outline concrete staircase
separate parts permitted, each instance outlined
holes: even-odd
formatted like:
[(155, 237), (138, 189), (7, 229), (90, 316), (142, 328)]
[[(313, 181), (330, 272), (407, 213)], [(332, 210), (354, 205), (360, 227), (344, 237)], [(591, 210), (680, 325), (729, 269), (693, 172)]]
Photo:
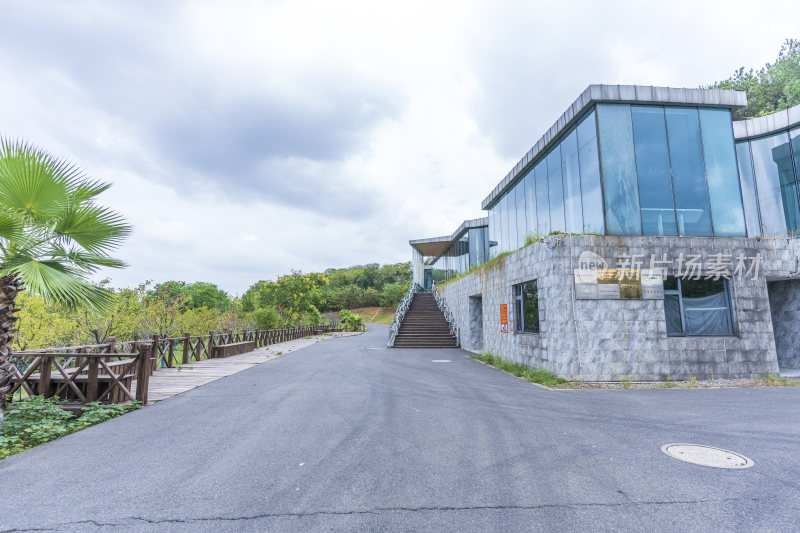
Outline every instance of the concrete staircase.
[(409, 308), (404, 317), (394, 343), (394, 348), (458, 348), (457, 338), (450, 332), (450, 327), (431, 293), (416, 293)]

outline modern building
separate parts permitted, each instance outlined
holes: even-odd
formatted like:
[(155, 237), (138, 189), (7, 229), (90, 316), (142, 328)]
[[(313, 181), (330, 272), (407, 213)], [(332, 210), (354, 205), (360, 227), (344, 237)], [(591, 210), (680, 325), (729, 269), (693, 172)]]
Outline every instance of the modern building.
[(752, 120), (732, 121), (732, 111), (746, 104), (746, 93), (736, 91), (591, 84), (484, 199), (485, 218), (466, 221), (450, 236), (411, 241), (415, 282), (430, 290), (432, 285), (451, 312), (451, 324), (463, 349), (488, 352), (533, 366), (543, 366), (564, 378), (591, 380), (735, 377), (754, 377), (800, 367), (800, 238), (800, 196), (800, 106)]

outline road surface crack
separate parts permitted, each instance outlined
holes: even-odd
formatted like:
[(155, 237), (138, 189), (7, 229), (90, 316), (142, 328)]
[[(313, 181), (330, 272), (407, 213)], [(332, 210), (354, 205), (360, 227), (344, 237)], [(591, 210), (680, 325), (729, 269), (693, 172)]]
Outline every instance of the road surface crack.
[(137, 516), (126, 517), (112, 522), (103, 522), (95, 520), (81, 520), (62, 523), (48, 528), (24, 528), (0, 530), (0, 533), (18, 533), (40, 531), (53, 531), (73, 525), (92, 525), (98, 527), (128, 526), (133, 520), (155, 525), (172, 523), (187, 524), (202, 522), (225, 522), (244, 521), (275, 518), (303, 518), (321, 516), (372, 515), (394, 512), (445, 512), (511, 510), (571, 509), (593, 507), (629, 507), (707, 504), (738, 502), (764, 502), (764, 498), (724, 498), (715, 499), (610, 502), (560, 503), (529, 505), (444, 506), (396, 507), (380, 507), (372, 509), (354, 510), (327, 510), (303, 512), (291, 512), (263, 513), (239, 516), (217, 516), (182, 518), (149, 518)]

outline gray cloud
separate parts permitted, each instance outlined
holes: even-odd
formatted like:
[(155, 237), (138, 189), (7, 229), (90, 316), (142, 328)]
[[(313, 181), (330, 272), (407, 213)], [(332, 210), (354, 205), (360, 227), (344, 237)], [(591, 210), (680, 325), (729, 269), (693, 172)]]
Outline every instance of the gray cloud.
[(5, 2), (0, 22), (0, 134), (25, 137), (79, 163), (90, 175), (115, 183), (102, 201), (127, 216), (136, 229), (119, 254), (132, 267), (110, 274), (117, 285), (132, 285), (146, 279), (212, 280), (231, 292), (241, 292), (254, 282), (299, 268), (305, 271), (375, 261), (395, 262), (409, 258), (408, 239), (450, 234), (463, 219), (481, 216), (480, 201), (589, 83), (637, 83), (693, 86), (726, 77), (739, 65), (757, 66), (773, 59), (782, 40), (795, 34), (800, 4), (785, 0), (770, 9), (753, 11), (751, 1), (732, 0), (721, 10), (715, 2), (632, 3), (613, 0), (601, 3), (434, 3), (412, 0), (399, 7), (352, 0), (335, 3), (306, 0), (263, 3), (98, 1)]

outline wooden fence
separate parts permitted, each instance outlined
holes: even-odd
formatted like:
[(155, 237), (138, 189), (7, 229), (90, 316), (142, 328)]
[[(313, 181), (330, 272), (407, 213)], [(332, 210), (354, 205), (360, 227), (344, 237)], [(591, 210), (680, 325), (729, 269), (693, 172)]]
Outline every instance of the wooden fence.
[[(208, 335), (160, 338), (157, 334), (151, 339), (121, 342), (110, 336), (107, 343), (16, 352), (12, 354), (15, 375), (9, 397), (13, 402), (15, 395), (22, 399), (22, 394), (52, 396), (82, 404), (95, 401), (118, 403), (136, 400), (146, 403), (149, 378), (157, 368), (181, 365), (214, 357), (214, 348), (242, 342), (252, 342), (256, 348), (296, 339), (340, 330), (336, 323), (323, 326), (218, 333), (210, 331)], [(136, 391), (129, 390), (135, 378)]]

